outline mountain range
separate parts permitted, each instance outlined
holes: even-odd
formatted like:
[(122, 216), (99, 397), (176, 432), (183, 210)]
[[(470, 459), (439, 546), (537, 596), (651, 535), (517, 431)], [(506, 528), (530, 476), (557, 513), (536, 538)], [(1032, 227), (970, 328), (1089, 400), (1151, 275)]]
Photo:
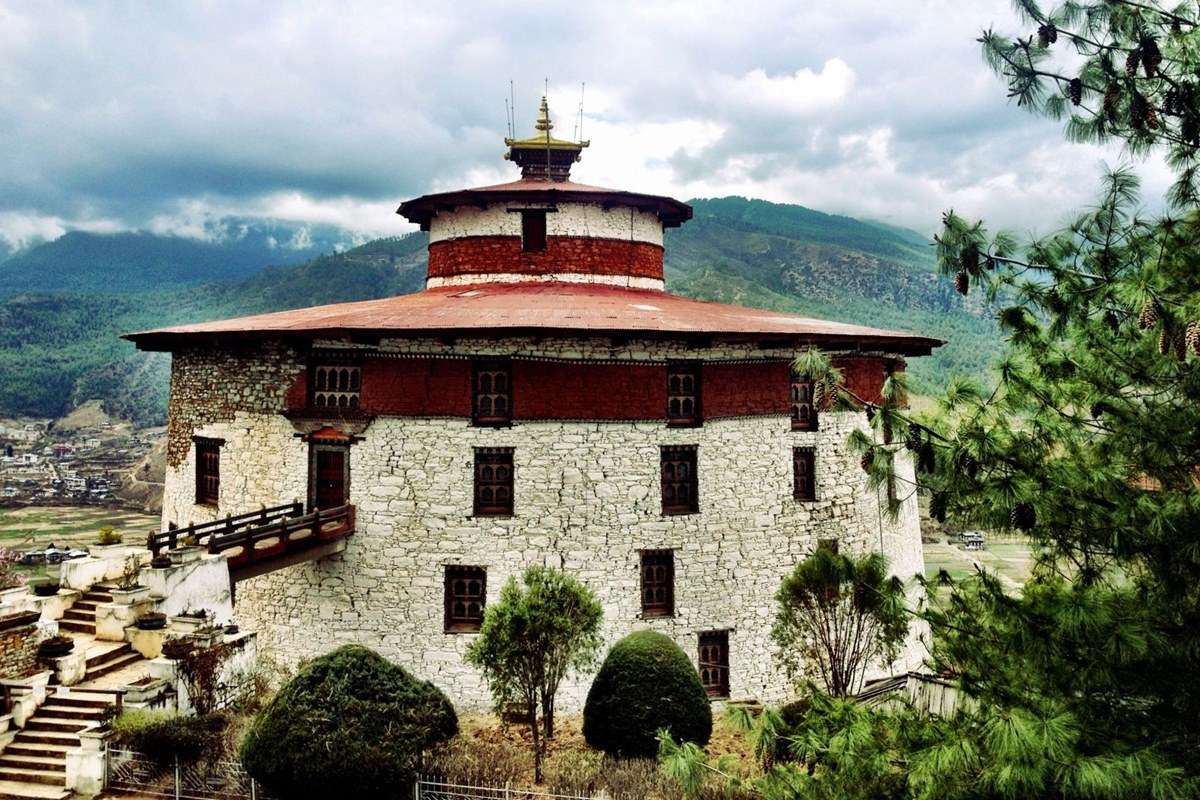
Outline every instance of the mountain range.
[[(304, 229), (288, 224), (227, 220), (206, 240), (143, 233), (103, 234), (74, 232), (0, 260), (0, 393), (0, 414), (57, 417), (89, 399), (102, 399), (107, 412), (147, 425), (164, 420), (169, 360), (165, 355), (139, 353), (118, 334), (169, 324), (387, 296), (419, 290), (424, 283), (426, 234), (378, 239), (344, 249), (354, 239), (338, 229)], [(694, 220), (666, 235), (667, 288), (682, 295), (928, 334), (949, 340), (931, 356), (909, 364), (913, 391), (935, 393), (952, 373), (984, 377), (999, 347), (994, 319), (985, 309), (967, 306), (948, 280), (936, 275), (929, 240), (913, 231), (790, 205), (730, 197), (693, 200)]]

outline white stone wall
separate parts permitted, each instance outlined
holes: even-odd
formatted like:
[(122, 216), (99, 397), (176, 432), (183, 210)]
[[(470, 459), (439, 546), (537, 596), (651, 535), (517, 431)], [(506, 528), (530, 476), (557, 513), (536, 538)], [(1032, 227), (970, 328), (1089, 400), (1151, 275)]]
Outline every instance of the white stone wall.
[[(818, 432), (793, 432), (785, 415), (715, 420), (695, 429), (671, 429), (660, 423), (521, 422), (504, 429), (473, 428), (466, 419), (377, 418), (350, 449), (350, 496), (358, 511), (358, 530), (341, 556), (286, 569), (238, 584), (236, 616), (247, 629), (258, 630), (264, 653), (291, 664), (347, 642), (364, 643), (440, 685), (460, 708), (485, 708), (491, 703), (480, 677), (461, 659), (471, 635), (443, 633), (443, 568), (447, 563), (486, 566), (489, 600), (495, 601), (505, 580), (531, 563), (568, 569), (594, 590), (604, 606), (606, 644), (642, 626), (670, 634), (694, 660), (699, 631), (730, 629), (731, 696), (772, 702), (787, 699), (791, 690), (773, 658), (769, 636), (779, 580), (823, 538), (837, 538), (848, 551), (884, 549), (903, 579), (923, 569), (915, 498), (908, 498), (899, 522), (889, 523), (845, 439), (852, 428), (867, 425), (863, 413), (827, 413)], [(306, 498), (308, 450), (286, 418), (256, 409), (203, 423), (194, 434), (222, 438), (220, 503), (217, 509), (194, 505), (193, 455), (167, 472), (163, 522), (187, 523)], [(384, 341), (380, 349), (402, 352), (514, 353), (571, 358), (664, 359), (679, 351), (693, 358), (790, 354), (724, 346), (698, 350), (662, 343), (613, 346), (605, 340), (513, 340), (497, 342)], [(515, 515), (510, 519), (472, 518), (473, 447), (514, 447)], [(659, 445), (698, 445), (700, 514), (661, 516)], [(639, 549), (675, 548), (675, 618), (640, 618)], [(816, 446), (818, 501), (806, 504), (792, 499), (791, 446)], [(591, 675), (564, 687), (560, 705), (567, 713), (581, 706)], [(286, 354), (280, 362), (285, 373), (295, 366)], [(915, 641), (905, 656), (920, 659)], [(177, 376), (189, 371), (185, 363), (176, 365)], [(212, 370), (211, 359), (196, 364)]]
[[(663, 245), (663, 225), (654, 213), (620, 206), (605, 210), (601, 204), (558, 202), (556, 210), (547, 214), (547, 235), (615, 239)], [(495, 203), (482, 209), (475, 206), (461, 206), (451, 211), (440, 211), (430, 222), (429, 240), (431, 244), (439, 241), (470, 236), (521, 236), (521, 214), (508, 211), (511, 203)]]

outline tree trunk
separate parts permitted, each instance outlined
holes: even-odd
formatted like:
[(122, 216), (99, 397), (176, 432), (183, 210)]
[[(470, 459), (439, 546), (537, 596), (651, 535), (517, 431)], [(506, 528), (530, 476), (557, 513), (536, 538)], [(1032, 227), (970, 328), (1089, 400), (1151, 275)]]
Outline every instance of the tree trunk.
[(554, 696), (544, 694), (542, 698), (542, 710), (544, 738), (548, 741), (554, 739)]
[(536, 698), (531, 696), (527, 702), (529, 724), (531, 732), (534, 754), (535, 784), (541, 784), (543, 780), (542, 767), (542, 743), (537, 716), (538, 708)]

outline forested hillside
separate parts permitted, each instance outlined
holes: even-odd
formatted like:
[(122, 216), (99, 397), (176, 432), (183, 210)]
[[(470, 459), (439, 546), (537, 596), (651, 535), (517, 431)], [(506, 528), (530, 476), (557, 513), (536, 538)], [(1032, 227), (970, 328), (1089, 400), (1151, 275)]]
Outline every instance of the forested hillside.
[[(0, 414), (58, 416), (86, 399), (101, 398), (108, 411), (145, 424), (164, 419), (168, 361), (162, 354), (142, 354), (118, 338), (120, 333), (163, 325), (400, 294), (420, 289), (424, 279), (426, 234), (379, 239), (339, 254), (319, 256), (302, 264), (249, 268), (234, 255), (228, 277), (195, 285), (169, 284), (173, 271), (161, 276), (145, 258), (125, 274), (121, 265), (147, 252), (178, 253), (173, 263), (185, 263), (196, 247), (220, 247), (176, 238), (135, 234), (107, 239), (112, 280), (108, 292), (28, 292), (0, 301), (0, 390)], [(934, 335), (951, 341), (931, 358), (914, 360), (911, 367), (916, 391), (931, 391), (956, 372), (983, 376), (997, 348), (994, 323), (981, 309), (967, 309), (948, 281), (934, 275), (929, 245), (917, 233), (791, 206), (737, 198), (694, 201), (695, 219), (666, 236), (668, 288), (685, 295)], [(44, 269), (66, 274), (79, 267), (60, 240), (0, 263), (0, 279), (6, 281), (14, 270)], [(128, 242), (133, 254), (123, 256), (117, 243)]]

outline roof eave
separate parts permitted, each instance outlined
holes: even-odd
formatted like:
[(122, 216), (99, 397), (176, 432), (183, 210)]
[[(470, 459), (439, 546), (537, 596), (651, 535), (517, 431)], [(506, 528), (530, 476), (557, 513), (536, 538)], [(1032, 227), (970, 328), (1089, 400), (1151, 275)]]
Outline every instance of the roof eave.
[(474, 328), (370, 329), (333, 327), (298, 330), (214, 331), (184, 331), (154, 330), (124, 334), (121, 338), (133, 342), (139, 350), (151, 352), (171, 352), (188, 346), (225, 344), (232, 340), (259, 341), (270, 339), (307, 341), (319, 338), (345, 338), (367, 343), (385, 338), (446, 337), (481, 336), (498, 338), (528, 335), (559, 335), (579, 337), (613, 336), (658, 339), (712, 339), (775, 342), (781, 347), (812, 345), (843, 348), (863, 352), (885, 352), (914, 357), (926, 356), (946, 342), (937, 338), (909, 336), (877, 336), (846, 334), (796, 334), (773, 331), (751, 331), (653, 330), (618, 328), (589, 328), (585, 329), (538, 326), (516, 326), (484, 329)]

